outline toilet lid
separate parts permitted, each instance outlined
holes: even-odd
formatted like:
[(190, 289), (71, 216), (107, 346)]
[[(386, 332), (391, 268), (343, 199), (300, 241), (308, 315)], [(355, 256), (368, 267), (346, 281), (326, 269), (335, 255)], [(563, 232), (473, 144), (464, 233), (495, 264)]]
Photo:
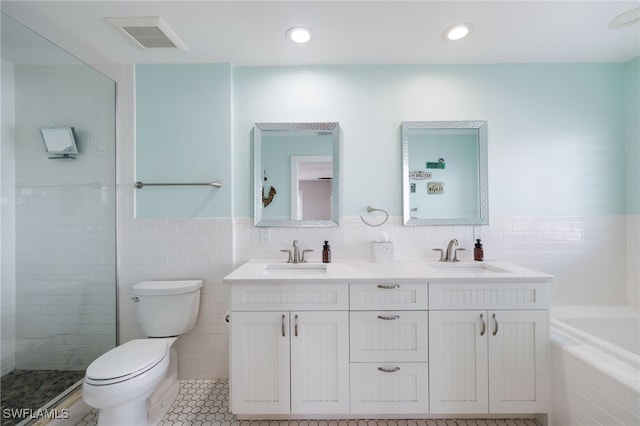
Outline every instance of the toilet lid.
[(86, 371), (86, 378), (93, 380), (102, 380), (123, 379), (140, 374), (154, 366), (166, 356), (170, 346), (168, 343), (170, 339), (139, 339), (130, 341), (107, 352), (90, 364)]

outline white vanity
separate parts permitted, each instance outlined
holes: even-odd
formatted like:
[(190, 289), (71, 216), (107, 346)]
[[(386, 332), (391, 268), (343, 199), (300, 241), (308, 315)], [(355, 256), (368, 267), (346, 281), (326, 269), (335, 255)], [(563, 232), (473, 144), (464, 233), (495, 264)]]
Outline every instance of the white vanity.
[(247, 262), (224, 279), (230, 286), (230, 409), (240, 418), (424, 418), (471, 414), (481, 416), (543, 414), (548, 411), (548, 289), (552, 276), (509, 264), (495, 262), (409, 263), (376, 264), (362, 261), (296, 264), (257, 262)]

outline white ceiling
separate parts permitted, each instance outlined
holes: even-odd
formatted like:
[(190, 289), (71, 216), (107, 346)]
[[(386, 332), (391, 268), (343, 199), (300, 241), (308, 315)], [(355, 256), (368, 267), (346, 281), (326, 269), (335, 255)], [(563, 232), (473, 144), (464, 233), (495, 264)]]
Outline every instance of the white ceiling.
[[(212, 1), (37, 1), (1, 1), (2, 10), (88, 63), (184, 63), (201, 62), (230, 63), (240, 66), (325, 64), (420, 64), (598, 62), (624, 62), (640, 55), (640, 24), (612, 31), (607, 24), (616, 16), (640, 5), (640, 0), (632, 1), (407, 1)], [(108, 17), (131, 17), (160, 15), (188, 47), (188, 51), (143, 50), (103, 18)], [(459, 22), (471, 22), (475, 28), (468, 38), (458, 42), (444, 42), (440, 36), (446, 28)], [(292, 26), (306, 26), (312, 30), (313, 39), (305, 45), (297, 45), (285, 39), (285, 31)]]

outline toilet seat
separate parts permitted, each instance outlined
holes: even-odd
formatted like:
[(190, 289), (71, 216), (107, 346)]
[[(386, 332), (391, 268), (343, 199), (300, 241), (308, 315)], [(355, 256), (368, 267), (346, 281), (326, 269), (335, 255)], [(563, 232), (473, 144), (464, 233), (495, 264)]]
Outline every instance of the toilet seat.
[(103, 386), (110, 385), (126, 381), (146, 373), (168, 356), (172, 339), (139, 339), (130, 341), (111, 350), (101, 356), (92, 363), (86, 370), (85, 383), (96, 386)]

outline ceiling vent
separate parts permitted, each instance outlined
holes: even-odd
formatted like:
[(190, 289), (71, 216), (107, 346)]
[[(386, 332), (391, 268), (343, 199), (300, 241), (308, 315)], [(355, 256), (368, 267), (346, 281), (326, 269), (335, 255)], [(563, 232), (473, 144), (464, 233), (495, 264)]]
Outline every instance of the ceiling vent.
[(128, 17), (124, 18), (106, 18), (107, 21), (119, 28), (136, 42), (137, 44), (146, 49), (175, 49), (188, 50), (187, 46), (179, 38), (160, 17)]

